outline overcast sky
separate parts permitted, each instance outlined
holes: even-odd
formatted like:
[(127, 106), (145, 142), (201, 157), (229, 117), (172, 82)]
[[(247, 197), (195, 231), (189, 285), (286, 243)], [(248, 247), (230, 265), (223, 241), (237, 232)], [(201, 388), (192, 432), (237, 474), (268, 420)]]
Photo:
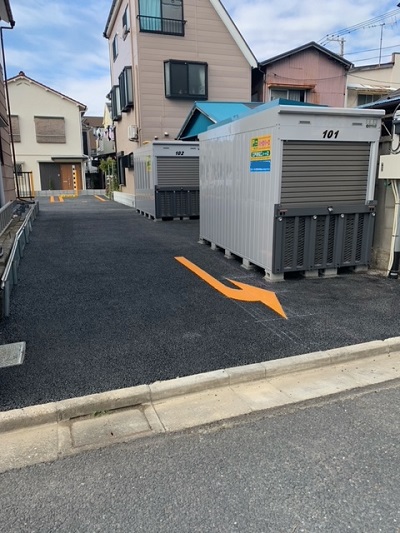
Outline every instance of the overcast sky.
[[(10, 0), (16, 25), (13, 30), (3, 31), (8, 78), (23, 70), (26, 75), (88, 106), (87, 115), (103, 115), (105, 97), (110, 88), (108, 48), (103, 32), (112, 0)], [(341, 44), (337, 39), (343, 39), (345, 58), (357, 65), (374, 63), (390, 61), (392, 52), (400, 52), (400, 10), (397, 6), (398, 1), (354, 0), (286, 0), (223, 0), (223, 3), (259, 61), (269, 58), (312, 41), (322, 44), (336, 53), (340, 54)], [(341, 30), (359, 25), (359, 29), (344, 34)], [(377, 18), (387, 13), (392, 13), (390, 17)]]

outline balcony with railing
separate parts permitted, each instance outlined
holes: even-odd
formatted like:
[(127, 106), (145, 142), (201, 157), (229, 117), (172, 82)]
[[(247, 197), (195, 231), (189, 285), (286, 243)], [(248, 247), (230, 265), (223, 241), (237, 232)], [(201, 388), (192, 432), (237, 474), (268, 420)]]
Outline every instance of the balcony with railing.
[(158, 33), (170, 35), (175, 35), (184, 36), (184, 28), (186, 21), (181, 19), (172, 19), (159, 17), (155, 17), (144, 15), (138, 15), (139, 23), (141, 32)]

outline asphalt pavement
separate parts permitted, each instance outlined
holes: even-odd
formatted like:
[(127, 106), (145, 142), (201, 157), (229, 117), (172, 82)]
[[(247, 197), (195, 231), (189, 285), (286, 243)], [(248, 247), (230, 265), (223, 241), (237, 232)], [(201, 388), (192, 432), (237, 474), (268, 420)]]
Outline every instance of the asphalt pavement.
[(327, 401), (280, 409), (260, 415), (248, 415), (239, 419), (194, 430), (144, 439), (78, 455), (49, 464), (42, 464), (1, 474), (0, 513), (1, 531), (24, 532), (74, 532), (219, 533), (344, 533), (398, 533), (400, 529), (400, 471), (398, 467), (400, 448), (400, 429), (399, 424), (400, 386), (398, 381), (365, 391), (343, 395)]
[[(6, 410), (220, 369), (397, 336), (400, 330), (398, 313), (399, 283), (395, 281), (369, 274), (346, 274), (330, 279), (293, 279), (269, 285), (258, 270), (245, 271), (238, 260), (225, 258), (223, 252), (198, 243), (199, 220), (155, 222), (143, 217), (131, 208), (112, 202), (100, 202), (96, 198), (86, 196), (53, 203), (44, 198), (19, 270), (19, 282), (12, 293), (10, 317), (0, 323), (0, 344), (27, 341), (24, 365), (0, 370), (0, 410)], [(275, 291), (287, 315), (286, 321), (261, 303), (241, 302), (226, 298), (176, 260), (177, 255), (184, 257), (224, 284), (229, 285), (226, 278)]]

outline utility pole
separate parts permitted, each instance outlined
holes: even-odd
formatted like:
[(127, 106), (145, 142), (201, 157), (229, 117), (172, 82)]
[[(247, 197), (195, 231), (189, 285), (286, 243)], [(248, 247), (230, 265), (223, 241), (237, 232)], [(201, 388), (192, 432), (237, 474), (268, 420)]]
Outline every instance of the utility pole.
[(383, 28), (385, 25), (385, 23), (383, 23), (379, 26), (381, 26), (380, 37), (379, 57), (379, 67), (381, 64), (382, 46), (383, 38)]
[(329, 41), (333, 41), (341, 43), (340, 44), (340, 54), (339, 54), (342, 58), (344, 55), (344, 47), (345, 39), (342, 37), (328, 36), (325, 38)]

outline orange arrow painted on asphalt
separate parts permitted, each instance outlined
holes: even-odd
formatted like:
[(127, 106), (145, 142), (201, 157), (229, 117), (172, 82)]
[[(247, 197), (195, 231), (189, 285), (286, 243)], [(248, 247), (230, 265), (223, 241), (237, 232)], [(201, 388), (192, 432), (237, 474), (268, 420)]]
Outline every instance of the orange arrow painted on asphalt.
[(185, 258), (183, 257), (176, 257), (174, 258), (198, 276), (215, 289), (227, 297), (236, 300), (250, 302), (260, 302), (270, 308), (283, 318), (288, 319), (275, 293), (270, 291), (228, 279), (233, 284), (239, 288), (237, 289), (228, 287), (214, 278), (206, 272)]

